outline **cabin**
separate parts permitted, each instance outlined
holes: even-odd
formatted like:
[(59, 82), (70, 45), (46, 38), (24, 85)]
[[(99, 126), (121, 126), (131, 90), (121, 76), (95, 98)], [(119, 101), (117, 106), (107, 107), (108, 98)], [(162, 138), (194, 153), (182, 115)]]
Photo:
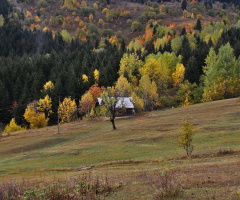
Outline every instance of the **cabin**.
[[(135, 115), (135, 112), (134, 101), (132, 97), (118, 97), (118, 101), (116, 105), (116, 109), (118, 110), (118, 116), (131, 116)], [(96, 106), (101, 106), (102, 104), (102, 98), (97, 98)]]

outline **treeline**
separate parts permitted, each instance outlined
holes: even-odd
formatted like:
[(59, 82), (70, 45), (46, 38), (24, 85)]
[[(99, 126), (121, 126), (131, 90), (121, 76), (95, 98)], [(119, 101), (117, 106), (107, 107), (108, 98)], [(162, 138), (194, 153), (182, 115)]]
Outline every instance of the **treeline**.
[[(42, 92), (43, 86), (47, 81), (51, 80), (55, 85), (52, 98), (53, 100), (53, 114), (49, 124), (56, 123), (56, 116), (58, 104), (58, 96), (62, 101), (64, 97), (70, 96), (78, 102), (83, 93), (94, 83), (93, 73), (96, 68), (100, 72), (99, 83), (100, 86), (107, 86), (112, 85), (117, 80), (118, 76), (117, 72), (119, 68), (119, 63), (125, 50), (112, 45), (106, 40), (105, 42), (106, 46), (104, 50), (97, 51), (93, 51), (93, 46), (89, 40), (85, 43), (81, 43), (77, 40), (72, 40), (69, 44), (63, 41), (61, 34), (56, 34), (54, 40), (51, 32), (44, 33), (40, 31), (35, 32), (24, 30), (18, 25), (9, 24), (2, 27), (0, 31), (0, 45), (2, 50), (0, 60), (0, 103), (0, 117), (2, 123), (8, 123), (11, 117), (15, 117), (19, 124), (23, 124), (23, 115), (27, 104), (43, 96)], [(11, 106), (16, 100), (18, 105), (16, 110), (11, 111)], [(88, 78), (88, 82), (84, 84), (82, 78), (84, 73)]]

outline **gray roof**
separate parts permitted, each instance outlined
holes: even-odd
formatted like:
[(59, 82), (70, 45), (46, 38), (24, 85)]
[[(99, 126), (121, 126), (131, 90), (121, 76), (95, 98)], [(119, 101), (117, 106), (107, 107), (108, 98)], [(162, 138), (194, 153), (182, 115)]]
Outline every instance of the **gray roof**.
[[(129, 108), (134, 109), (134, 102), (132, 97), (118, 97), (118, 101), (116, 105), (116, 108)], [(101, 106), (102, 100), (102, 98), (97, 98), (98, 101), (100, 106)]]

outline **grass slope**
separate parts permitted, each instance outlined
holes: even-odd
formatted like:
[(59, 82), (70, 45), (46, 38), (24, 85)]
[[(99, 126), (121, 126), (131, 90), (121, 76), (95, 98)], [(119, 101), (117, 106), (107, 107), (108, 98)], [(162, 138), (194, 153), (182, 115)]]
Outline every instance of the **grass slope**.
[[(160, 172), (164, 169), (169, 169), (175, 172), (184, 187), (182, 198), (201, 199), (209, 197), (224, 198), (235, 194), (240, 186), (240, 152), (240, 125), (239, 121), (240, 111), (240, 98), (199, 104), (181, 108), (162, 110), (142, 114), (133, 118), (117, 119), (116, 124), (117, 130), (113, 132), (110, 121), (82, 121), (69, 124), (61, 125), (61, 135), (56, 135), (57, 127), (49, 127), (37, 130), (30, 130), (8, 137), (1, 137), (0, 142), (0, 178), (8, 181), (10, 176), (13, 180), (32, 179), (50, 180), (57, 177), (75, 176), (87, 172), (78, 170), (86, 166), (92, 166), (91, 171), (97, 175), (107, 174), (114, 184), (118, 183), (123, 185), (108, 195), (108, 199), (145, 199), (151, 197), (156, 191), (141, 175), (146, 172)], [(177, 146), (177, 134), (180, 129), (180, 123), (186, 119), (190, 120), (196, 127), (197, 132), (193, 139), (194, 150), (192, 159), (184, 158), (185, 150)], [(220, 149), (226, 149), (222, 153)]]

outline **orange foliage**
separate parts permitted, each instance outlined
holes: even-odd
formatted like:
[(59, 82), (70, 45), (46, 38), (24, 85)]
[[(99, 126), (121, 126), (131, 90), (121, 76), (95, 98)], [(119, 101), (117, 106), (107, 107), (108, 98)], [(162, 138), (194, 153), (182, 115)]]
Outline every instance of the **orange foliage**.
[(192, 0), (190, 4), (193, 5), (195, 5), (196, 4), (196, 0)]
[(36, 25), (34, 23), (30, 25), (30, 29), (33, 30), (34, 29)]
[(96, 83), (90, 87), (89, 90), (89, 92), (92, 96), (95, 104), (96, 99), (99, 97), (102, 92), (101, 88), (97, 86), (99, 85)]
[(176, 28), (176, 25), (174, 21), (172, 24), (170, 24), (169, 28), (173, 29), (172, 30)]
[(116, 45), (117, 47), (118, 43), (118, 40), (116, 36), (111, 36), (111, 39), (110, 37), (109, 41), (112, 45)]
[(144, 41), (139, 39), (137, 36), (135, 39), (135, 41), (138, 41), (142, 44), (140, 45), (144, 45)]
[(173, 38), (174, 40), (174, 36), (169, 35), (165, 35), (166, 38), (171, 41)]
[(152, 32), (151, 28), (147, 30), (145, 36), (145, 42), (147, 42), (147, 41), (152, 39), (153, 37), (153, 30)]
[(26, 17), (32, 18), (32, 16), (31, 12), (27, 11), (26, 13)]
[(68, 15), (65, 19), (65, 20), (69, 25), (72, 21), (70, 15), (69, 17)]
[(78, 22), (78, 24), (81, 20), (79, 16), (77, 16), (74, 21)]

